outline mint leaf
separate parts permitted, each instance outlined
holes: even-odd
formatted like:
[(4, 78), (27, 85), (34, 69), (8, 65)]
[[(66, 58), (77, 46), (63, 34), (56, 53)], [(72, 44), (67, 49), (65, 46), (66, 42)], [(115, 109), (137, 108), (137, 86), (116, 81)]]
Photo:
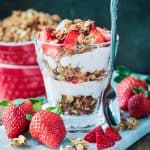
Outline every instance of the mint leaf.
[(9, 105), (9, 101), (5, 100), (4, 101), (0, 101), (0, 106), (1, 106), (5, 107)]
[(26, 120), (31, 120), (32, 119), (32, 115), (28, 114), (26, 114)]
[(42, 104), (44, 104), (44, 98), (29, 98), (30, 101), (34, 104), (38, 102)]
[(20, 105), (24, 103), (24, 99), (17, 99), (13, 101), (14, 104), (16, 108), (20, 106)]

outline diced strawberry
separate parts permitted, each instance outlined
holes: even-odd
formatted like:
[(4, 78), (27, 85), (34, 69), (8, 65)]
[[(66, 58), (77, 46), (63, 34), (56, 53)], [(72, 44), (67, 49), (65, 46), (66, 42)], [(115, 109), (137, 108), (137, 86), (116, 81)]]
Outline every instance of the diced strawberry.
[(66, 36), (65, 40), (64, 41), (64, 48), (66, 49), (70, 49), (68, 50), (72, 49), (72, 47), (78, 43), (78, 41), (79, 31), (77, 30), (71, 30)]
[(96, 134), (101, 135), (99, 134), (104, 134), (101, 126), (97, 126), (97, 127), (88, 132), (84, 137), (84, 141), (85, 140), (91, 143), (96, 143)]
[(108, 126), (105, 130), (105, 136), (111, 139), (112, 140), (116, 141), (120, 141), (121, 140), (121, 136), (120, 136), (119, 132), (118, 132), (113, 129), (109, 127)]
[(38, 33), (38, 36), (39, 40), (44, 41), (51, 41), (52, 39), (51, 29), (49, 28), (45, 28), (45, 30)]
[(98, 27), (97, 26), (97, 31), (98, 29), (99, 33), (100, 31), (106, 43), (107, 42), (111, 40), (111, 36), (109, 32), (105, 29)]
[(58, 54), (62, 49), (63, 48), (59, 45), (53, 45), (47, 44), (43, 44), (42, 47), (42, 49), (45, 54), (51, 56), (54, 60)]
[(97, 29), (91, 30), (91, 34), (90, 32), (91, 35), (95, 36), (95, 44), (104, 43), (105, 41), (105, 40), (101, 32), (96, 28)]
[(73, 84), (77, 84), (79, 80), (77, 78), (73, 78), (70, 80)]

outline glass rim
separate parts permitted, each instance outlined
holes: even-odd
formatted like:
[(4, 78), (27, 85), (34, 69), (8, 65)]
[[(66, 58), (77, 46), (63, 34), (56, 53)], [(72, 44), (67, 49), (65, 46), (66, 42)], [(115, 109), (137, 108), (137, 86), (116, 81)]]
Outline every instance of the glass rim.
[[(88, 47), (94, 46), (97, 47), (103, 47), (105, 45), (111, 45), (111, 39), (110, 41), (102, 43), (96, 44), (90, 44), (86, 45), (82, 44), (74, 44), (75, 46)], [(44, 45), (44, 43), (49, 45), (56, 46), (60, 46), (60, 47), (65, 45), (63, 44), (55, 43), (51, 43), (47, 41), (43, 41), (38, 39), (37, 36), (38, 32), (37, 31), (34, 35), (34, 39), (33, 37), (34, 41), (40, 42), (38, 43), (43, 43)], [(117, 35), (117, 41), (119, 41), (119, 35)], [(74, 45), (72, 44), (66, 44), (69, 45)]]

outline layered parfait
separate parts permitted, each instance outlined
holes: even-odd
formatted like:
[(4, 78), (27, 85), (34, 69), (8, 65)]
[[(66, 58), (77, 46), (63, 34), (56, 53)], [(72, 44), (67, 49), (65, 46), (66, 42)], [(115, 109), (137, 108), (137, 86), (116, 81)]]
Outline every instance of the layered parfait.
[[(110, 32), (104, 28), (97, 27), (93, 20), (83, 20), (77, 19), (72, 21), (72, 20), (65, 19), (58, 25), (56, 29), (47, 28), (37, 34), (35, 38), (36, 42), (38, 61), (43, 74), (46, 89), (47, 97), (49, 105), (54, 106), (60, 103), (62, 113), (65, 123), (67, 122), (65, 119), (69, 121), (70, 126), (86, 126), (93, 123), (94, 124), (97, 117), (98, 111), (99, 106), (101, 97), (105, 88), (108, 83), (110, 67), (111, 51), (110, 40), (111, 42)], [(79, 122), (78, 118), (83, 118), (83, 124)], [(72, 119), (72, 121), (68, 120)]]

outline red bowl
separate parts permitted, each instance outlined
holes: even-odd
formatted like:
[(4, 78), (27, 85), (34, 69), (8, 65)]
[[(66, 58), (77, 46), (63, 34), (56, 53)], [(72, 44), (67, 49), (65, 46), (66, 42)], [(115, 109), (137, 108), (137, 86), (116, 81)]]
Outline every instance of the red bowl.
[(44, 84), (43, 80), (42, 75), (38, 66), (39, 65), (31, 66), (23, 66), (0, 64), (0, 100), (5, 99), (11, 100), (15, 99), (22, 98), (36, 97), (45, 95), (45, 91)]
[(17, 42), (19, 43), (11, 42), (0, 42), (0, 63), (10, 64), (21, 65), (37, 65), (36, 55), (35, 50), (34, 42), (32, 41), (28, 41), (30, 42)]

